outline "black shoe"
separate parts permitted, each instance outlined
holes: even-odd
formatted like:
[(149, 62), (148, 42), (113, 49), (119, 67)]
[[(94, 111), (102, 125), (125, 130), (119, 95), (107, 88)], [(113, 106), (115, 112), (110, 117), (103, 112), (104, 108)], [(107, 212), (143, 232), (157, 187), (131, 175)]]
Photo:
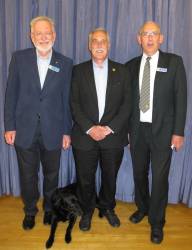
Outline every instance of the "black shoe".
[(89, 231), (91, 227), (92, 214), (88, 213), (90, 214), (83, 214), (81, 218), (79, 223), (79, 227), (81, 231)]
[(23, 226), (22, 224), (24, 230), (31, 230), (35, 225), (35, 216), (29, 215), (25, 215), (23, 222)]
[(43, 221), (44, 225), (51, 225), (52, 217), (52, 212), (48, 211), (47, 210), (44, 214), (44, 216)]
[(99, 217), (103, 218), (101, 217), (105, 216), (111, 226), (115, 227), (119, 227), (120, 225), (120, 221), (117, 215), (116, 215), (114, 210), (100, 210), (99, 215)]
[(151, 242), (155, 243), (156, 244), (160, 244), (163, 240), (163, 229), (161, 228), (152, 228), (151, 231)]
[(129, 218), (130, 221), (135, 224), (141, 222), (139, 221), (143, 221), (142, 220), (147, 214), (138, 210), (132, 214)]

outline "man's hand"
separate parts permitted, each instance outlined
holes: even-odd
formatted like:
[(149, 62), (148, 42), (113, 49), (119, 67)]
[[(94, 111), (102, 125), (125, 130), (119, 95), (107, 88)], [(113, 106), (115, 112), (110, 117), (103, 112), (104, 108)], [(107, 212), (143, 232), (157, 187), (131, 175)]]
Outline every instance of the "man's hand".
[(107, 126), (103, 127), (105, 128), (105, 134), (106, 136), (112, 133), (114, 133), (111, 129), (111, 128)]
[(171, 145), (173, 145), (176, 151), (178, 151), (183, 145), (184, 141), (184, 137), (182, 136), (174, 135), (172, 136)]
[(71, 143), (71, 139), (69, 135), (63, 135), (63, 145), (62, 145), (64, 150), (68, 149), (70, 147)]
[(95, 126), (91, 127), (90, 131), (88, 133), (91, 137), (93, 140), (98, 141), (103, 140), (106, 136), (106, 131), (105, 127), (101, 126), (97, 125), (99, 126)]
[(16, 131), (6, 131), (4, 136), (5, 138), (6, 143), (10, 145), (14, 145), (16, 135)]

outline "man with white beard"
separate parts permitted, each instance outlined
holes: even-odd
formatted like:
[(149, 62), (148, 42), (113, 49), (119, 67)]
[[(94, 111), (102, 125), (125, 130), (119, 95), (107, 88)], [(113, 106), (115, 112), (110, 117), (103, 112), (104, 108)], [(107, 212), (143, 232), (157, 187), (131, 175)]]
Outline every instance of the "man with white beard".
[(20, 179), (21, 195), (24, 205), (24, 210), (25, 216), (23, 222), (23, 228), (26, 230), (32, 229), (35, 224), (35, 216), (38, 211), (37, 202), (39, 198), (38, 179), (39, 166), (41, 161), (44, 176), (43, 189), (44, 200), (43, 201), (44, 218), (43, 220), (44, 224), (51, 224), (52, 210), (50, 199), (53, 192), (58, 185), (58, 177), (60, 162), (61, 148), (66, 149), (70, 146), (71, 117), (68, 100), (70, 86), (72, 66), (72, 60), (55, 51), (52, 49), (56, 36), (55, 28), (53, 20), (45, 16), (40, 16), (35, 18), (31, 22), (31, 39), (35, 48), (28, 49), (17, 51), (13, 54), (10, 65), (7, 86), (5, 102), (5, 140), (10, 145), (14, 145), (16, 150), (19, 167)]

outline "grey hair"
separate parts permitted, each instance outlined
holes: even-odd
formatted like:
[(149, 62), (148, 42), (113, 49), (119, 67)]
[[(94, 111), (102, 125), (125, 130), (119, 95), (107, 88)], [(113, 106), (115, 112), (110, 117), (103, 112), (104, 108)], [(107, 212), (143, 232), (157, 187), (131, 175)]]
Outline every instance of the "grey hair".
[(110, 43), (110, 39), (109, 34), (103, 27), (99, 27), (95, 29), (90, 32), (88, 36), (89, 40), (89, 46), (92, 40), (92, 37), (95, 32), (100, 31), (106, 34), (108, 43)]
[(33, 18), (30, 23), (31, 32), (36, 22), (41, 21), (47, 21), (52, 27), (52, 29), (55, 33), (55, 24), (53, 20), (49, 17), (45, 16), (38, 16), (34, 18)]

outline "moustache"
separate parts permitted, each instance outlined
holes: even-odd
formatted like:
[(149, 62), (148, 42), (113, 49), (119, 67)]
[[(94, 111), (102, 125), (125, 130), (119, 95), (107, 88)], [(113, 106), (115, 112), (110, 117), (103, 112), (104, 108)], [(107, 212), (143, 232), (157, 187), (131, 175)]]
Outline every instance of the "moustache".
[(101, 48), (94, 49), (94, 53), (95, 52), (101, 53), (106, 51), (106, 50), (102, 48)]

